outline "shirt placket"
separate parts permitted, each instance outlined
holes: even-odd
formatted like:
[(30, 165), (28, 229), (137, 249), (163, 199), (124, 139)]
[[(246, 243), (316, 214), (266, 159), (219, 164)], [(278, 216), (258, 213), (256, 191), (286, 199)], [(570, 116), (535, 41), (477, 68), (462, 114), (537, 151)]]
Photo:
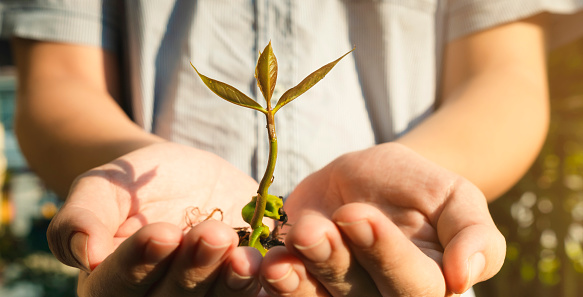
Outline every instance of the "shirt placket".
[[(256, 22), (256, 44), (257, 52), (262, 51), (265, 46), (271, 41), (278, 63), (278, 77), (275, 89), (272, 97), (273, 99), (272, 105), (275, 105), (277, 99), (288, 89), (293, 86), (293, 81), (297, 68), (297, 64), (296, 43), (294, 39), (294, 16), (293, 12), (294, 4), (292, 0), (255, 0)], [(267, 140), (264, 114), (257, 113), (258, 119), (257, 131), (259, 136), (259, 142), (257, 148), (256, 168), (258, 168), (257, 173), (257, 179), (261, 178), (268, 158), (269, 144)], [(286, 179), (281, 178), (275, 183), (276, 187), (288, 188), (298, 182), (293, 176), (299, 176), (291, 164), (284, 164), (282, 158), (278, 158), (277, 167), (282, 167), (286, 169)], [(289, 112), (284, 113), (278, 113), (276, 120), (276, 128), (283, 120), (287, 123), (294, 121), (294, 112), (291, 112), (294, 107), (286, 106)], [(255, 92), (261, 105), (266, 105), (257, 86)], [(273, 193), (278, 195), (285, 193)]]

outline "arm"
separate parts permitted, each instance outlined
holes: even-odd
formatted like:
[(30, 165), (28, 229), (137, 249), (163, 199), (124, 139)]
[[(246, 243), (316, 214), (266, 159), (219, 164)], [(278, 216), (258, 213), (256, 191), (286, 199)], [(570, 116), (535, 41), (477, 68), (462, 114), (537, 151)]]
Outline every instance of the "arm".
[(115, 55), (100, 48), (84, 46), (15, 39), (13, 43), (13, 50), (18, 71), (18, 96), (15, 121), (15, 127), (20, 146), (32, 169), (53, 189), (61, 196), (65, 197), (73, 180), (81, 173), (112, 160), (131, 151), (163, 140), (144, 131), (130, 120), (116, 102), (119, 97), (120, 91), (117, 61)]
[(537, 16), (526, 20), (502, 26), (466, 37), (449, 44), (446, 50), (440, 106), (431, 117), (396, 141), (407, 146), (432, 161), (467, 178), (481, 189), (489, 200), (495, 199), (515, 183), (527, 170), (538, 154), (546, 135), (549, 118), (549, 107), (547, 90), (544, 31), (544, 16)]

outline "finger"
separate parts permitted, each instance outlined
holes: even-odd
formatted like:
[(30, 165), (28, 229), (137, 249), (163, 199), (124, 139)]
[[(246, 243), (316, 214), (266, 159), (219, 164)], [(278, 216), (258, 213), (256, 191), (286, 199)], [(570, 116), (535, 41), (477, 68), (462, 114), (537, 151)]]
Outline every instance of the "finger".
[(260, 279), (264, 289), (269, 295), (274, 297), (281, 296), (330, 296), (326, 290), (316, 279), (309, 275), (302, 262), (296, 257), (287, 251), (285, 247), (277, 246), (270, 249), (266, 254), (261, 265)]
[(226, 297), (233, 296), (241, 297), (248, 296), (257, 296), (261, 288), (259, 280), (259, 274), (262, 257), (261, 253), (257, 249), (250, 247), (238, 247), (231, 253), (226, 261), (221, 274), (221, 279), (213, 289), (213, 296), (222, 296)]
[(236, 247), (238, 243), (238, 237), (232, 228), (221, 222), (212, 220), (208, 220), (201, 223), (192, 228), (184, 237), (181, 245), (171, 264), (170, 268), (162, 281), (156, 286), (151, 295), (154, 296), (205, 296), (211, 289), (225, 261)]
[(332, 216), (333, 220), (338, 226), (347, 239), (349, 245), (355, 257), (360, 264), (368, 273), (383, 296), (445, 296), (446, 292), (445, 281), (438, 263), (422, 251), (387, 217), (379, 210), (371, 205), (359, 203), (352, 203), (340, 207)]
[(437, 222), (437, 228), (440, 240), (445, 249), (443, 258), (444, 272), (448, 286), (453, 292), (460, 293), (464, 292), (476, 283), (490, 278), (499, 271), (504, 261), (506, 249), (505, 239), (496, 227), (489, 213), (486, 200), (478, 189), (464, 180), (460, 180), (453, 188), (441, 213)]
[(381, 296), (370, 276), (353, 258), (348, 247), (344, 242), (339, 231), (333, 222), (319, 215), (305, 215), (295, 223), (286, 236), (286, 247), (295, 255), (302, 260), (309, 273), (317, 279), (328, 291), (333, 296)]
[(172, 255), (177, 249), (181, 241), (182, 231), (176, 226), (166, 223), (154, 223), (144, 227), (126, 240), (107, 258), (89, 274), (85, 273), (80, 274), (78, 292), (79, 296), (144, 296), (156, 282), (162, 278), (170, 262)]

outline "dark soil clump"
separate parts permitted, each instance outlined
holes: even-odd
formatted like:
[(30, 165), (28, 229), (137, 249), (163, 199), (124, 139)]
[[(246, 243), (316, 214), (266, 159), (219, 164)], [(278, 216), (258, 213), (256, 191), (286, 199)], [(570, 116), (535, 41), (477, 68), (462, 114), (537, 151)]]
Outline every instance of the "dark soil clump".
[[(267, 250), (275, 246), (285, 246), (285, 243), (280, 239), (279, 232), (279, 225), (277, 225), (267, 238), (260, 238), (260, 241), (263, 247)], [(251, 233), (249, 227), (244, 227), (242, 228), (235, 228), (239, 237), (239, 246), (247, 245)]]

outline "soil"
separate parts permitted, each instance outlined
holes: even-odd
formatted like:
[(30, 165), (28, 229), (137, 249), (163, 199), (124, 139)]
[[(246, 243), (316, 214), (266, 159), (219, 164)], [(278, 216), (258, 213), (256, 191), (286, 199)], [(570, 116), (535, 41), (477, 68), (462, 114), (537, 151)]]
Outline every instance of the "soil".
[[(185, 229), (190, 228), (199, 223), (211, 219), (215, 219), (221, 221), (223, 220), (223, 211), (218, 208), (212, 209), (209, 213), (200, 211), (199, 207), (188, 207), (186, 211), (185, 219), (186, 225)], [(285, 245), (281, 238), (279, 231), (282, 226), (287, 224), (287, 216), (283, 210), (283, 208), (280, 208), (280, 214), (281, 218), (280, 221), (276, 221), (276, 225), (273, 230), (267, 238), (260, 238), (260, 241), (263, 247), (267, 250), (275, 246), (283, 246)], [(239, 237), (239, 246), (246, 245), (248, 241), (251, 231), (250, 227), (237, 227), (239, 228), (234, 228)], [(220, 214), (220, 217), (213, 217)]]
[[(280, 238), (279, 229), (280, 231), (280, 224), (277, 224), (274, 229), (267, 238), (260, 238), (260, 241), (263, 247), (267, 250), (275, 246), (285, 246), (284, 242)], [(251, 233), (249, 227), (243, 227), (241, 228), (235, 228), (239, 237), (239, 246), (246, 245), (248, 242), (249, 237)]]

